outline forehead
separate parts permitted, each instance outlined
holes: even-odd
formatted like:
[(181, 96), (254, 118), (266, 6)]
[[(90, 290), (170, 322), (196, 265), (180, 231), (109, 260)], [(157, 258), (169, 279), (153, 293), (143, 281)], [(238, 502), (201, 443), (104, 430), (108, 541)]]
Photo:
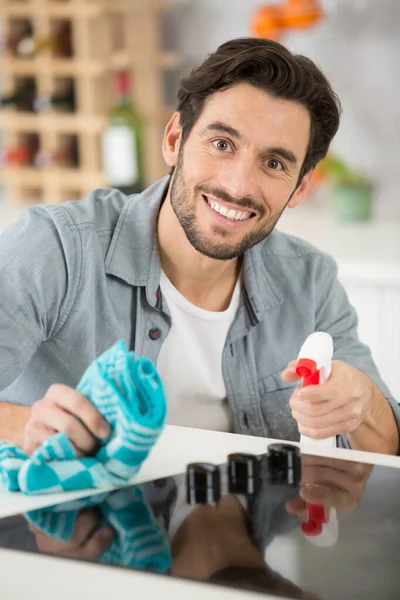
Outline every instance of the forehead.
[(217, 92), (208, 97), (194, 128), (201, 129), (215, 121), (220, 121), (237, 129), (244, 139), (263, 146), (286, 146), (301, 158), (305, 156), (308, 144), (310, 132), (310, 117), (306, 108), (298, 102), (290, 100), (275, 98), (265, 91), (246, 83), (240, 83), (226, 90)]

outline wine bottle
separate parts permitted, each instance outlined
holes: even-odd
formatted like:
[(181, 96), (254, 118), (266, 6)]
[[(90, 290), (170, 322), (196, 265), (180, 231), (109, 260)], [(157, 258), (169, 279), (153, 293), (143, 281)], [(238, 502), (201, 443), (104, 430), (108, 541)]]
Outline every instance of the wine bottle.
[(62, 160), (62, 166), (73, 168), (79, 168), (80, 164), (80, 156), (79, 139), (77, 135), (65, 135), (60, 138), (58, 152), (58, 160), (60, 165)]
[(17, 52), (17, 48), (19, 44), (23, 39), (32, 35), (33, 30), (32, 23), (28, 20), (16, 20), (18, 21), (10, 20), (11, 29), (10, 34), (6, 37), (0, 34), (0, 50), (5, 51), (7, 50), (14, 54)]
[(44, 50), (51, 50), (55, 56), (67, 58), (72, 56), (71, 32), (69, 24), (65, 24), (59, 27), (53, 34), (47, 37), (35, 37), (33, 34), (27, 35), (21, 38), (16, 45), (15, 50), (16, 55), (23, 58), (32, 58)]
[(37, 112), (42, 112), (49, 109), (56, 109), (60, 111), (69, 112), (73, 112), (76, 110), (75, 105), (75, 94), (72, 85), (70, 88), (62, 92), (59, 92), (52, 95), (46, 95), (38, 96), (34, 101), (34, 110)]
[(107, 127), (102, 136), (102, 157), (103, 169), (110, 186), (117, 188), (127, 195), (141, 191), (143, 187), (142, 154), (142, 121), (129, 98), (129, 80), (127, 71), (123, 71), (116, 74), (115, 83), (116, 100), (115, 105), (109, 117)]
[(12, 105), (14, 105), (17, 110), (21, 111), (32, 112), (34, 109), (34, 100), (36, 92), (36, 83), (34, 79), (29, 78), (24, 80), (16, 87), (15, 92), (7, 96), (0, 96), (0, 109)]
[(33, 164), (36, 168), (40, 169), (47, 168), (52, 166), (61, 167), (66, 167), (70, 166), (70, 161), (69, 163), (68, 156), (61, 150), (58, 149), (53, 151), (43, 150), (39, 150), (35, 155), (33, 159)]
[(78, 142), (77, 136), (71, 135), (63, 136), (59, 142), (59, 147), (53, 150), (40, 150), (34, 155), (33, 163), (36, 168), (47, 168), (53, 166), (61, 168), (75, 168), (79, 167)]

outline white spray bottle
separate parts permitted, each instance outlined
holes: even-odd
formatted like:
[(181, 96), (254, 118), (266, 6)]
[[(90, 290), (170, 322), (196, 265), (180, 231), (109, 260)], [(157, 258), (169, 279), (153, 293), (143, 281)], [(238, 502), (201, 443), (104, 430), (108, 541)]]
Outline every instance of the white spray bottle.
[[(333, 354), (333, 341), (331, 336), (324, 332), (315, 332), (306, 339), (300, 350), (296, 367), (296, 373), (302, 377), (302, 386), (319, 385), (327, 381), (331, 373), (331, 366)], [(322, 505), (307, 503), (308, 520), (302, 523), (301, 527), (303, 532), (312, 543), (318, 546), (325, 547), (334, 545), (338, 539), (338, 523), (335, 509), (326, 510)], [(301, 444), (308, 444), (321, 447), (336, 447), (336, 437), (324, 439), (315, 439), (301, 435), (300, 440)]]

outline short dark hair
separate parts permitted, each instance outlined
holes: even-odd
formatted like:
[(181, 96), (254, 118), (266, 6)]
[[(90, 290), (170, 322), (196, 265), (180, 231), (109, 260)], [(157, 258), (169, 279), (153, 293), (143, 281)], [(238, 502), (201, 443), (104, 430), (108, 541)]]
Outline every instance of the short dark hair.
[(273, 97), (299, 102), (308, 110), (311, 122), (310, 138), (306, 156), (301, 171), (299, 180), (322, 159), (326, 156), (330, 144), (338, 129), (342, 105), (327, 79), (318, 67), (307, 57), (294, 54), (282, 45), (272, 40), (255, 38), (238, 38), (224, 43), (201, 64), (195, 67), (190, 74), (181, 80), (177, 94), (183, 143), (201, 114), (206, 98), (218, 91), (225, 90), (241, 82), (246, 82), (269, 93)]

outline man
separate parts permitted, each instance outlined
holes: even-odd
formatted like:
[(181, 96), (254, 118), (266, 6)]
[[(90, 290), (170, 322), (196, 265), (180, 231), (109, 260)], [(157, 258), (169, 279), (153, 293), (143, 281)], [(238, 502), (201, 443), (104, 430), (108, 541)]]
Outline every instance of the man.
[[(59, 206), (32, 208), (0, 236), (0, 398), (0, 438), (21, 445), (28, 454), (56, 431), (65, 431), (81, 454), (92, 452), (97, 438), (109, 435), (108, 426), (89, 402), (74, 389), (87, 365), (118, 339), (124, 339), (138, 355), (146, 355), (155, 362), (166, 387), (170, 423), (296, 440), (301, 433), (318, 439), (337, 435), (341, 446), (398, 454), (400, 414), (397, 404), (379, 376), (368, 349), (358, 341), (356, 315), (336, 277), (334, 261), (306, 243), (273, 230), (284, 208), (297, 206), (305, 196), (315, 164), (324, 157), (339, 125), (340, 104), (325, 78), (312, 62), (269, 40), (241, 39), (227, 42), (180, 83), (178, 109), (166, 127), (162, 151), (172, 173), (140, 195), (127, 198), (115, 190), (95, 190), (83, 200)], [(293, 362), (305, 338), (316, 329), (329, 332), (334, 338), (335, 356), (331, 378), (325, 385), (297, 389)]]

